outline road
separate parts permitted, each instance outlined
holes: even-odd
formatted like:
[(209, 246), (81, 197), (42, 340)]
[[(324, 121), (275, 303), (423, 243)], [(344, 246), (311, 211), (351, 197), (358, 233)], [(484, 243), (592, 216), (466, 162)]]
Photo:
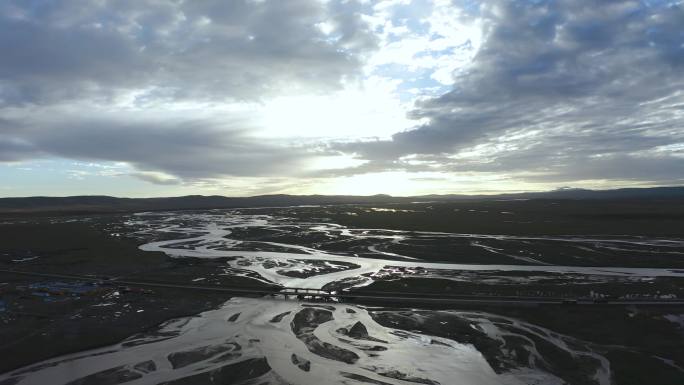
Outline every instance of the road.
[(448, 295), (436, 293), (396, 292), (375, 292), (367, 291), (345, 292), (331, 292), (320, 290), (296, 288), (239, 287), (219, 286), (209, 286), (163, 282), (143, 281), (73, 275), (45, 273), (0, 269), (0, 273), (17, 274), (56, 279), (87, 281), (105, 285), (168, 288), (221, 292), (229, 294), (256, 296), (270, 296), (287, 299), (328, 300), (336, 299), (346, 302), (366, 302), (397, 303), (405, 305), (427, 304), (434, 305), (480, 304), (489, 305), (525, 306), (544, 305), (560, 305), (639, 306), (684, 306), (684, 300), (680, 299), (599, 300), (544, 297), (488, 296), (476, 295)]

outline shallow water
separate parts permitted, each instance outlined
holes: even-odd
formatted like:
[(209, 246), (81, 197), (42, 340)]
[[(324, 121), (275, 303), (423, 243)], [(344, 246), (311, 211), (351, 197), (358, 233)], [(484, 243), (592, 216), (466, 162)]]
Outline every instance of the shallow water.
[[(645, 277), (668, 276), (684, 277), (684, 271), (674, 269), (644, 268), (563, 266), (542, 264), (532, 265), (497, 265), (440, 263), (422, 261), (392, 253), (377, 252), (377, 247), (385, 242), (396, 243), (423, 237), (494, 239), (510, 239), (522, 242), (538, 240), (585, 244), (624, 244), (632, 247), (643, 246), (680, 247), (683, 243), (678, 240), (650, 240), (641, 238), (603, 239), (592, 237), (519, 237), (496, 235), (483, 235), (422, 232), (408, 232), (379, 229), (351, 229), (328, 223), (294, 223), (263, 215), (227, 214), (185, 214), (180, 217), (159, 215), (135, 222), (135, 226), (150, 226), (144, 233), (149, 234), (177, 233), (188, 234), (187, 238), (153, 242), (140, 246), (145, 251), (159, 251), (178, 257), (216, 258), (229, 257), (237, 258), (228, 264), (235, 269), (256, 272), (267, 281), (291, 287), (312, 288), (320, 289), (327, 284), (351, 278), (363, 278), (356, 281), (355, 286), (370, 284), (372, 279), (364, 276), (379, 272), (385, 267), (418, 267), (430, 269), (434, 272), (459, 270), (468, 271), (486, 270), (567, 273)], [(258, 241), (247, 241), (231, 238), (232, 230), (240, 228), (272, 229), (298, 234), (313, 231), (322, 233), (333, 239), (343, 238), (351, 241), (360, 240), (371, 240), (368, 247), (371, 252), (376, 251), (375, 258), (367, 258), (330, 252), (315, 248), (289, 243)], [(356, 263), (357, 268), (299, 278), (284, 275), (277, 272), (292, 271), (300, 272), (308, 266), (303, 261), (322, 261)], [(259, 250), (264, 244), (278, 248), (283, 251)], [(280, 262), (280, 266), (273, 265), (273, 261)], [(447, 279), (451, 274), (444, 274)]]
[[(116, 345), (65, 356), (16, 371), (4, 380), (12, 379), (21, 385), (64, 384), (157, 384), (184, 379), (188, 381), (206, 377), (207, 383), (217, 383), (243, 375), (257, 383), (322, 384), (414, 384), (561, 384), (562, 380), (538, 368), (543, 359), (527, 334), (532, 333), (570, 354), (586, 357), (594, 362), (594, 378), (601, 384), (609, 384), (609, 366), (605, 359), (587, 349), (579, 349), (577, 341), (570, 346), (564, 341), (572, 339), (518, 321), (481, 313), (453, 312), (427, 312), (412, 314), (392, 310), (372, 311), (376, 317), (381, 314), (384, 319), (412, 317), (418, 324), (433, 315), (452, 321), (467, 322), (485, 338), (500, 340), (505, 336), (515, 335), (530, 342), (519, 346), (528, 351), (531, 358), (516, 368), (496, 373), (485, 358), (473, 345), (452, 340), (380, 325), (366, 308), (337, 304), (304, 303), (292, 301), (236, 298), (225, 303), (221, 308), (194, 316), (170, 321), (154, 332), (132, 337)], [(366, 329), (360, 333), (349, 332), (358, 322)], [(498, 359), (516, 362), (514, 357), (504, 356)], [(502, 320), (506, 325), (506, 330), (500, 327)], [(241, 362), (246, 368), (236, 367)]]
[[(488, 384), (560, 384), (565, 382), (551, 370), (554, 358), (544, 357), (538, 348), (539, 343), (552, 346), (563, 356), (584, 360), (587, 379), (599, 384), (611, 384), (609, 362), (585, 343), (517, 320), (490, 314), (472, 312), (372, 309), (344, 304), (294, 302), (282, 299), (258, 299), (234, 298), (217, 309), (194, 316), (170, 321), (155, 331), (132, 337), (116, 345), (56, 358), (0, 376), (0, 384), (156, 384), (173, 382), (281, 384)], [(232, 274), (257, 274), (264, 281), (290, 287), (321, 288), (328, 284), (353, 280), (347, 287), (370, 284), (379, 271), (393, 267), (430, 269), (431, 276), (448, 278), (454, 270), (472, 271), (485, 270), (550, 272), (639, 277), (658, 276), (684, 276), (684, 272), (670, 269), (641, 269), (614, 267), (575, 267), (544, 265), (477, 265), (427, 262), (383, 250), (386, 245), (421, 240), (464, 238), (480, 240), (506, 239), (524, 244), (537, 238), (425, 232), (407, 232), (376, 229), (350, 229), (330, 223), (297, 223), (285, 218), (224, 212), (143, 214), (130, 218), (126, 224), (130, 231), (151, 240), (140, 249), (164, 252), (173, 257), (234, 258), (226, 262)], [(622, 245), (626, 247), (655, 247), (666, 253), (671, 246), (681, 247), (677, 240), (601, 239), (586, 237), (555, 237), (542, 240), (574, 244)], [(339, 242), (362, 242), (370, 258), (347, 253), (325, 251), (310, 244), (299, 244), (291, 239), (304, 239), (312, 233), (324, 239)], [(235, 233), (244, 230), (284, 233), (289, 241), (240, 239)], [(424, 331), (424, 326), (438, 321), (450, 338), (432, 336)], [(498, 348), (486, 358), (477, 347), (495, 344)]]

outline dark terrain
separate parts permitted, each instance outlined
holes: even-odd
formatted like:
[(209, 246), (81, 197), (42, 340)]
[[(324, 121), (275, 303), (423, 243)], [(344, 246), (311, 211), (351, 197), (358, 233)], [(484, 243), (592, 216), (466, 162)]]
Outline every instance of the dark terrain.
[(684, 197), (684, 187), (658, 187), (656, 188), (629, 188), (610, 190), (562, 189), (546, 192), (515, 193), (492, 195), (460, 195), (456, 194), (397, 197), (382, 194), (370, 196), (315, 195), (267, 195), (247, 197), (205, 196), (198, 195), (175, 197), (149, 198), (122, 198), (107, 196), (34, 197), (0, 198), (0, 214), (34, 213), (39, 215), (46, 213), (74, 214), (171, 210), (188, 210), (230, 208), (289, 206), (304, 205), (384, 204), (394, 203), (433, 202), (456, 202), (536, 199), (589, 200), (635, 200), (682, 201)]
[[(131, 209), (161, 209), (172, 203), (114, 204), (108, 208), (122, 213), (91, 213), (105, 210), (97, 198), (91, 206), (78, 197), (57, 207), (51, 197), (41, 203), (21, 204), (0, 199), (0, 269), (94, 277), (94, 282), (52, 279), (0, 272), (0, 358), (0, 373), (48, 358), (114, 343), (150, 329), (170, 319), (215, 308), (230, 298), (227, 293), (120, 285), (108, 278), (191, 284), (198, 280), (208, 286), (275, 287), (249, 275), (235, 275), (225, 268), (226, 259), (171, 258), (162, 253), (139, 251), (138, 246), (152, 239), (126, 233), (123, 223)], [(243, 208), (236, 212), (291, 218), (295, 222), (335, 223), (355, 229), (383, 229), (539, 237), (565, 236), (624, 237), (672, 240), (684, 239), (684, 197), (663, 194), (647, 199), (600, 199), (469, 199), (412, 203), (382, 196), (369, 199), (374, 202), (287, 208)], [(681, 384), (684, 377), (684, 325), (663, 319), (666, 315), (684, 316), (684, 306), (614, 307), (600, 306), (522, 306), (462, 305), (459, 310), (482, 311), (523, 320), (582, 340), (609, 358), (616, 384)], [(627, 277), (597, 277), (568, 274), (489, 271), (453, 271), (457, 280), (432, 277), (429, 269), (386, 269), (376, 274), (371, 285), (355, 289), (359, 292), (403, 292), (451, 295), (523, 296), (622, 298), (627, 295), (684, 297), (684, 283), (681, 278), (634, 279)], [(684, 269), (684, 255), (680, 249), (665, 253), (657, 246), (643, 246), (652, 253), (645, 257), (633, 250), (605, 250), (601, 253), (562, 248), (538, 238), (530, 241), (542, 262), (557, 265), (638, 267)], [(384, 250), (429, 261), (487, 264), (511, 264), (510, 257), (481, 253), (465, 244), (431, 240), (419, 243), (388, 244)], [(369, 246), (362, 241), (333, 241), (316, 232), (287, 233), (256, 228), (234, 229), (233, 238), (257, 242), (282, 242), (342, 253), (362, 252)], [(410, 317), (403, 321), (387, 317), (385, 326), (461, 340), (468, 335), (464, 329), (441, 327), (439, 315), (432, 321), (417, 326)], [(568, 376), (577, 369), (572, 357), (566, 357), (548, 347), (552, 371)], [(439, 309), (449, 306), (414, 303), (410, 308)], [(495, 351), (486, 354), (492, 365), (497, 364)], [(168, 239), (184, 238), (190, 235), (167, 233)], [(376, 301), (366, 301), (368, 306), (387, 307)], [(384, 317), (379, 313), (373, 317), (382, 325)], [(496, 241), (505, 249), (507, 241)], [(263, 251), (274, 246), (264, 243)], [(298, 201), (312, 203), (310, 197)], [(482, 345), (481, 349), (499, 349)]]
[[(0, 357), (0, 373), (50, 357), (115, 343), (133, 334), (147, 330), (169, 319), (198, 313), (214, 308), (231, 297), (224, 293), (166, 288), (162, 289), (133, 287), (111, 283), (92, 284), (77, 281), (74, 288), (67, 286), (72, 281), (37, 277), (0, 272), (0, 291), (2, 304), (0, 312)], [(0, 268), (43, 273), (128, 278), (133, 279), (143, 276), (149, 281), (171, 282), (189, 282), (194, 278), (214, 272), (219, 261), (174, 260), (161, 253), (141, 252), (133, 239), (113, 236), (98, 229), (101, 223), (108, 223), (110, 216), (92, 218), (70, 218), (78, 222), (65, 222), (51, 218), (32, 218), (19, 224), (0, 224)], [(242, 277), (218, 276), (214, 283), (223, 285), (266, 286), (259, 281)]]

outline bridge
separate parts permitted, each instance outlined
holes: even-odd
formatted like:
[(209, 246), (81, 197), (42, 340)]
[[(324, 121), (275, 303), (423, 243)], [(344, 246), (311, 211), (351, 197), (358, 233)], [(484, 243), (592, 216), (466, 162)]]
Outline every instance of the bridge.
[(387, 306), (454, 305), (476, 304), (491, 305), (524, 306), (547, 305), (595, 305), (618, 306), (684, 306), (684, 299), (600, 299), (578, 298), (543, 297), (501, 296), (409, 292), (377, 291), (361, 290), (352, 292), (305, 288), (257, 287), (248, 287), (212, 286), (153, 281), (143, 281), (101, 277), (45, 273), (0, 269), (0, 273), (7, 273), (65, 280), (74, 280), (90, 282), (94, 282), (102, 286), (126, 286), (183, 289), (203, 291), (220, 292), (233, 295), (254, 296), (263, 296), (288, 300), (324, 301), (337, 302), (357, 302), (378, 304)]

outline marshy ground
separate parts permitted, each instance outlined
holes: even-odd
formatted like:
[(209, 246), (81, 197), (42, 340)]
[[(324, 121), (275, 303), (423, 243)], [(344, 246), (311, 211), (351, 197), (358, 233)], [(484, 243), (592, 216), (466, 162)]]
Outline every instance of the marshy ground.
[[(70, 282), (0, 272), (2, 357), (0, 383), (39, 383), (41, 378), (59, 379), (56, 383), (233, 383), (248, 382), (309, 384), (325, 378), (334, 383), (447, 383), (458, 376), (468, 383), (560, 383), (583, 384), (680, 383), (684, 377), (684, 307), (524, 306), (465, 305), (451, 308), (434, 304), (404, 308), (382, 303), (326, 304), (255, 298), (229, 298), (226, 294), (167, 288), (140, 288), (118, 285), (115, 279), (225, 286), (332, 288), (351, 291), (396, 291), (497, 296), (543, 296), (569, 298), (681, 298), (684, 294), (684, 210), (674, 202), (541, 201), (524, 201), (383, 205), (352, 205), (79, 216), (7, 217), (0, 219), (0, 269), (83, 275), (104, 278), (101, 283)], [(436, 367), (422, 367), (417, 363), (429, 361)], [(29, 365), (53, 357), (57, 357), (35, 367)]]

